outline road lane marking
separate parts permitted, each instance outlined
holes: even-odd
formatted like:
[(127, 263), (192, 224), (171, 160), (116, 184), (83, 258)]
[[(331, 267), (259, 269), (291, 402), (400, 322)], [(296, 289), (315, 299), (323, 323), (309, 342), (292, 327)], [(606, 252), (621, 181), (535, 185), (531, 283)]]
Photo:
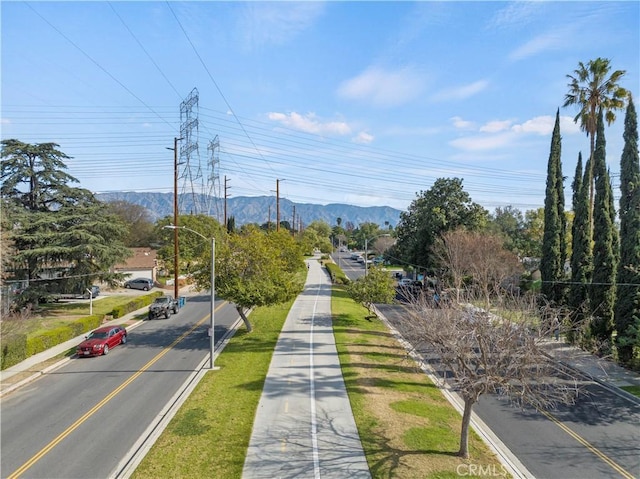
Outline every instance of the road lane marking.
[(635, 476), (628, 472), (621, 466), (619, 465), (594, 446), (587, 441), (551, 414), (545, 411), (539, 411), (564, 431), (580, 443), (606, 463), (622, 476), (627, 479), (635, 479)]
[(311, 429), (312, 451), (314, 471), (314, 478), (317, 479), (321, 478), (320, 473), (318, 443), (318, 431), (317, 422), (316, 399), (315, 389), (314, 362), (314, 324), (320, 293), (322, 288), (322, 284), (318, 287), (315, 299), (310, 323), (309, 344), (309, 372), (310, 394)]
[[(181, 341), (209, 318), (209, 314), (200, 320), (189, 330), (184, 333), (149, 361), (137, 372), (108, 395), (54, 439), (13, 473), (6, 478), (8, 479), (16, 479), (30, 468), (81, 425), (100, 409), (121, 392), (136, 379), (171, 350)], [(216, 308), (220, 310), (224, 303)]]

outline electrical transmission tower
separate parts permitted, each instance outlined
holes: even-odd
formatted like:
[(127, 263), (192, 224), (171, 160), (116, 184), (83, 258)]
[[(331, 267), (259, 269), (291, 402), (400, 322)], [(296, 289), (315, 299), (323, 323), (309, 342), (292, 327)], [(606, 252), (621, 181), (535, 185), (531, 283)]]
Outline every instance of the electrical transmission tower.
[(220, 146), (218, 134), (216, 135), (214, 139), (209, 142), (207, 149), (209, 154), (208, 161), (209, 173), (207, 177), (207, 186), (205, 199), (206, 203), (206, 210), (207, 214), (216, 218), (221, 222), (220, 199), (220, 181), (218, 172), (219, 170), (219, 150)]
[(198, 118), (199, 110), (199, 94), (197, 88), (194, 88), (187, 97), (180, 105), (180, 135), (182, 139), (180, 150), (180, 161), (179, 163), (181, 167), (179, 176), (182, 181), (180, 197), (183, 211), (186, 209), (184, 203), (186, 199), (190, 196), (192, 202), (189, 213), (196, 214), (205, 212), (202, 203), (202, 195), (204, 188), (198, 144), (199, 136), (199, 122)]

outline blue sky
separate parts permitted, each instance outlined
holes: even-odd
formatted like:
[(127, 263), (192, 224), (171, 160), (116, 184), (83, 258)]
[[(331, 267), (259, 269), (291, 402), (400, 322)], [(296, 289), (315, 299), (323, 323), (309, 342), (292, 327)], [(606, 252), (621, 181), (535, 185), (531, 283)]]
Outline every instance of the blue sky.
[[(69, 172), (91, 191), (173, 191), (173, 138), (180, 135), (180, 105), (196, 87), (199, 100), (191, 115), (199, 121), (193, 137), (199, 146), (180, 169), (180, 191), (206, 191), (223, 196), (225, 175), (230, 196), (273, 195), (280, 178), (280, 196), (297, 203), (345, 203), (362, 206), (386, 205), (405, 210), (421, 191), (429, 190), (438, 177), (459, 177), (472, 199), (490, 210), (509, 204), (523, 211), (543, 206), (547, 160), (556, 110), (560, 107), (563, 169), (568, 207), (578, 151), (588, 157), (589, 140), (573, 121), (575, 107), (562, 108), (568, 79), (579, 64), (600, 57), (611, 59), (613, 69), (627, 70), (620, 84), (640, 97), (640, 2), (139, 2), (1, 2), (1, 136), (32, 143), (55, 142), (68, 156)], [(618, 185), (624, 112), (620, 112), (616, 123), (606, 129), (607, 158), (615, 189)], [(213, 171), (209, 145), (217, 141)]]

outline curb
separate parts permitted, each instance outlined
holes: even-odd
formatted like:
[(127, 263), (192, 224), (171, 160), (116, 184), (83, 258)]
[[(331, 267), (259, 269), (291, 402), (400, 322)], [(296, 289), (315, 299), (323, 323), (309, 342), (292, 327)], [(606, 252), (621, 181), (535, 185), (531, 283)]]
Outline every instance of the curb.
[[(511, 451), (472, 410), (470, 423), (473, 428), (495, 454), (502, 465), (514, 478), (529, 479), (534, 479), (535, 477), (520, 461)], [(416, 362), (420, 368), (431, 380), (438, 388), (453, 407), (462, 415), (464, 411), (463, 402), (459, 395), (450, 389), (450, 387), (434, 374), (433, 370), (424, 359), (404, 338), (391, 324), (375, 305), (371, 305), (373, 312), (384, 322), (396, 339), (400, 342), (407, 352)]]

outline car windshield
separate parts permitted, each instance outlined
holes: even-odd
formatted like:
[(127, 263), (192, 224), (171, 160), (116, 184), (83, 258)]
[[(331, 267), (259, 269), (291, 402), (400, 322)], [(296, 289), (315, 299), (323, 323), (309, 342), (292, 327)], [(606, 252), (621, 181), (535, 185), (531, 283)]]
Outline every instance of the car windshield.
[(101, 332), (95, 332), (91, 333), (88, 337), (88, 339), (104, 339), (108, 337), (108, 333), (103, 331), (99, 331)]
[(164, 303), (169, 302), (169, 298), (167, 297), (156, 298), (155, 301), (157, 303)]

